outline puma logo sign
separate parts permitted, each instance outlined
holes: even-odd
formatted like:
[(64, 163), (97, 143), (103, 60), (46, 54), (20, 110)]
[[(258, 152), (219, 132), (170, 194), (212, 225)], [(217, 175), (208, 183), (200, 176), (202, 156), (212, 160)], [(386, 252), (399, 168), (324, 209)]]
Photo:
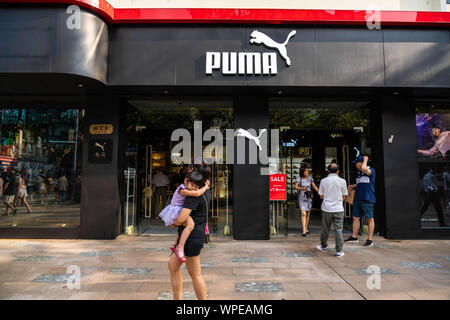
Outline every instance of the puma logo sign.
[(246, 130), (239, 128), (241, 129), (237, 129), (237, 136), (240, 137), (244, 137), (255, 142), (258, 147), (259, 151), (263, 150), (262, 149), (262, 147), (260, 143), (260, 138), (262, 134), (266, 131), (266, 129), (262, 129), (260, 132), (260, 134), (256, 137), (251, 134)]
[(104, 152), (105, 152), (104, 148), (106, 144), (105, 142), (102, 146), (100, 143), (96, 142), (95, 145), (95, 146), (99, 148)]
[(288, 35), (285, 42), (281, 43), (276, 42), (270, 38), (270, 37), (263, 33), (259, 31), (256, 30), (251, 33), (251, 36), (250, 43), (255, 44), (262, 44), (270, 48), (277, 49), (280, 54), (284, 59), (287, 65), (289, 66), (291, 65), (291, 61), (288, 55), (287, 56), (287, 51), (286, 46), (291, 38), (296, 34), (295, 30), (291, 31)]

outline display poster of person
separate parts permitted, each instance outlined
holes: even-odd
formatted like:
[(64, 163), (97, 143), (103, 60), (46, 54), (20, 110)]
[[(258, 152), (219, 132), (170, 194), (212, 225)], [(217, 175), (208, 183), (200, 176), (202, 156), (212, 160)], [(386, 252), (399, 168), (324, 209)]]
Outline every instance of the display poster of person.
[(426, 159), (443, 159), (450, 160), (450, 113), (442, 114), (420, 113), (416, 115), (416, 125), (418, 148), (419, 157)]

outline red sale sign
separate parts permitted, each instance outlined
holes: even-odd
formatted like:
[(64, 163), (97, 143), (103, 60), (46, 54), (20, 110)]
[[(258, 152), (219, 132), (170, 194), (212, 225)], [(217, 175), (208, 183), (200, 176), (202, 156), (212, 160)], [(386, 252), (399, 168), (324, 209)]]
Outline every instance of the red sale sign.
[(269, 177), (270, 200), (287, 200), (286, 191), (287, 187), (286, 186), (286, 174), (270, 174)]

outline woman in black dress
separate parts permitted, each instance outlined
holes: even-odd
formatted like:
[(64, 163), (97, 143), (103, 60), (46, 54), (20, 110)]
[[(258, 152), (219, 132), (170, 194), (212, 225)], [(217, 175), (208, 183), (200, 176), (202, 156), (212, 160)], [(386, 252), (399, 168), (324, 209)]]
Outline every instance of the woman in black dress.
[[(184, 252), (186, 259), (186, 268), (192, 280), (193, 286), (198, 300), (206, 300), (206, 285), (201, 272), (200, 252), (205, 242), (205, 231), (207, 220), (208, 209), (210, 200), (210, 190), (207, 190), (201, 197), (187, 197), (176, 223), (184, 221), (190, 215), (194, 221), (195, 226), (186, 242)], [(182, 264), (175, 255), (171, 255), (169, 261), (168, 266), (170, 274), (173, 293), (174, 300), (181, 300), (182, 294), (182, 277), (180, 269)], [(195, 183), (201, 188), (209, 178), (210, 172), (209, 166), (203, 165), (195, 165), (191, 177), (195, 179)], [(181, 235), (184, 227), (180, 226), (177, 234)]]

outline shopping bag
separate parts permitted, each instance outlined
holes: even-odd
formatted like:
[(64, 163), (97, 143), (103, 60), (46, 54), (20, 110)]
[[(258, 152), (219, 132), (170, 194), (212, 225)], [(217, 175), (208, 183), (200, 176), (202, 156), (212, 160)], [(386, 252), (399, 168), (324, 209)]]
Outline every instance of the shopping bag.
[(356, 191), (353, 189), (352, 189), (348, 191), (349, 195), (346, 197), (345, 201), (351, 205), (353, 205)]

